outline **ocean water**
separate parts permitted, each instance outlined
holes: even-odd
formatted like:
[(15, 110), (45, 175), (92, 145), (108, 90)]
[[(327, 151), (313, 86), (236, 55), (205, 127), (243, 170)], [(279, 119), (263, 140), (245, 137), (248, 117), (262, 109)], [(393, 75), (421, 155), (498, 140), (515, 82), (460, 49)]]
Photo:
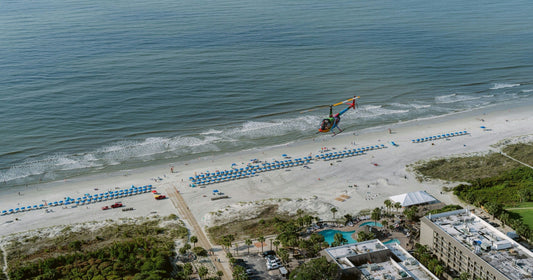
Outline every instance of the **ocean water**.
[(533, 20), (533, 5), (524, 0), (496, 1), (428, 1), (414, 0), (392, 1), (320, 1), (316, 0), (272, 1), (223, 0), (219, 1), (163, 0), (137, 1), (66, 0), (18, 1), (6, 0), (0, 6), (0, 182), (2, 187), (56, 180), (89, 174), (185, 160), (258, 147), (278, 145), (299, 139), (318, 137), (315, 133), (320, 120), (328, 114), (328, 109), (318, 107), (342, 101), (356, 95), (360, 95), (359, 109), (345, 114), (340, 125), (349, 132), (375, 126), (501, 104), (531, 100), (533, 95)]

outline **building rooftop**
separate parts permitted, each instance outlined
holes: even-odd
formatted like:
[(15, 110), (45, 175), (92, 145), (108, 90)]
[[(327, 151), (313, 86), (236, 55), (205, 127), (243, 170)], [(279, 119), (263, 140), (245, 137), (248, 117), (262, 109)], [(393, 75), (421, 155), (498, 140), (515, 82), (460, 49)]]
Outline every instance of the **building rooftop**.
[(336, 247), (327, 248), (326, 250), (332, 258), (339, 258), (353, 256), (361, 254), (374, 252), (378, 251), (387, 250), (388, 248), (382, 243), (377, 240), (369, 240), (371, 241), (359, 242), (357, 243), (344, 245)]
[(469, 211), (465, 209), (427, 216), (428, 219), (477, 255), (486, 262), (506, 276), (510, 279), (515, 280), (533, 277), (533, 253), (528, 250), (512, 239)]
[(376, 239), (368, 241), (324, 249), (326, 253), (337, 262), (341, 269), (357, 268), (362, 273), (362, 279), (372, 280), (391, 279), (389, 280), (410, 279), (426, 279), (437, 280), (438, 278), (431, 273), (404, 249), (399, 244), (393, 243), (386, 245)]

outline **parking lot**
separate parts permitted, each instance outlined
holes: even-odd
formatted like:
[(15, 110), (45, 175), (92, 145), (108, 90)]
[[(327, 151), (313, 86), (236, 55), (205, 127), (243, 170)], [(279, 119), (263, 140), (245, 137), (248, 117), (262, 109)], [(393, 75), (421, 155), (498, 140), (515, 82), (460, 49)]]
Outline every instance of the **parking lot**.
[(251, 270), (249, 276), (250, 279), (256, 279), (254, 280), (265, 279), (272, 280), (285, 279), (281, 274), (279, 268), (268, 270), (266, 265), (267, 261), (261, 254), (253, 253), (248, 255), (244, 254), (238, 257), (238, 259), (243, 259), (245, 268), (246, 268)]

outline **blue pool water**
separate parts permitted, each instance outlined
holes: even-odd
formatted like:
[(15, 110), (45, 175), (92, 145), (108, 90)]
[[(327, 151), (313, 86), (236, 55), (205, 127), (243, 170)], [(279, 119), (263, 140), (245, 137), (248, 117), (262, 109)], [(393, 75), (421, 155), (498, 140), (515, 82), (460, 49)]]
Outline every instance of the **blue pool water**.
[(356, 231), (346, 231), (348, 232), (335, 230), (328, 229), (320, 232), (318, 233), (324, 236), (326, 242), (331, 245), (333, 242), (335, 233), (341, 233), (343, 236), (348, 242), (348, 244), (351, 244), (356, 243), (358, 242), (351, 237), (351, 235)]
[(370, 226), (383, 227), (383, 225), (382, 224), (378, 222), (373, 222), (373, 221), (371, 222), (366, 222), (361, 224), (360, 227), (368, 225)]

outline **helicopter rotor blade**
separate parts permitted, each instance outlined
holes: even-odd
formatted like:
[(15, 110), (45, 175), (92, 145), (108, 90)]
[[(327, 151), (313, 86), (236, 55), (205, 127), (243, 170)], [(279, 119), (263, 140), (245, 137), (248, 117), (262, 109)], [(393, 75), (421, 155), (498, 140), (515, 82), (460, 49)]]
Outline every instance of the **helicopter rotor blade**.
[(361, 98), (358, 96), (354, 96), (354, 98), (351, 98), (344, 101), (342, 101), (332, 105), (332, 106), (336, 106), (348, 103), (349, 102), (356, 101), (354, 100)]
[(347, 100), (333, 104), (332, 106), (336, 106), (344, 104), (353, 100), (354, 99), (349, 99)]
[(319, 106), (316, 106), (299, 112), (301, 113), (305, 113), (314, 111), (320, 109), (327, 108), (330, 106), (328, 105), (323, 105)]
[(300, 113), (305, 113), (313, 111), (320, 109), (327, 108), (331, 106), (333, 107), (348, 103), (353, 101), (359, 99), (359, 96), (355, 96), (357, 97), (352, 98), (336, 103), (332, 105), (323, 105), (312, 107), (311, 108), (300, 111)]

